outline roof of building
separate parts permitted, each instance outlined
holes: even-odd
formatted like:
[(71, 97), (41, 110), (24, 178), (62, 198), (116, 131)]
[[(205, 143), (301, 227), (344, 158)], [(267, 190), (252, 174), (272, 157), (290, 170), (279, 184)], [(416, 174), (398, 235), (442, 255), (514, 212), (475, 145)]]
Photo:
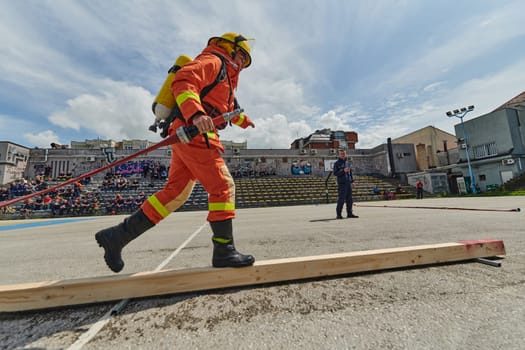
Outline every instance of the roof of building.
[(521, 107), (525, 107), (525, 91), (524, 91), (495, 109), (493, 112), (502, 109), (512, 107), (516, 107), (520, 106)]

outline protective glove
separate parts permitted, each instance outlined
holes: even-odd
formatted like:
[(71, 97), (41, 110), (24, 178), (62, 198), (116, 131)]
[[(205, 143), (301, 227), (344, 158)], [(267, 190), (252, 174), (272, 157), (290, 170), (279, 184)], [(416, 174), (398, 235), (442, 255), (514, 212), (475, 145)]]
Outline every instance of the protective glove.
[(241, 128), (245, 129), (249, 126), (251, 126), (253, 128), (255, 127), (254, 123), (251, 120), (246, 114), (242, 113), (240, 115), (235, 117), (231, 119), (231, 122), (236, 125), (241, 127)]

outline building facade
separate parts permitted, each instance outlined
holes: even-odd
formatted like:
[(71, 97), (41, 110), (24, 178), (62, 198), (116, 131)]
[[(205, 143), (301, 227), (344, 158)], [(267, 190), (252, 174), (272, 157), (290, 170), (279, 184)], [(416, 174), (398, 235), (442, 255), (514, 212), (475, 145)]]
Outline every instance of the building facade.
[(392, 140), (392, 143), (406, 143), (413, 144), (415, 147), (417, 167), (421, 171), (438, 167), (443, 165), (438, 156), (441, 153), (457, 147), (456, 142), (456, 136), (439, 129), (432, 126), (428, 126)]
[(354, 150), (355, 146), (358, 141), (358, 136), (356, 132), (352, 131), (341, 131), (343, 130), (333, 131), (330, 129), (322, 129), (318, 130), (304, 138), (299, 138), (293, 141), (291, 145), (291, 149), (340, 149)]
[(495, 185), (500, 186), (512, 178), (525, 173), (525, 107), (518, 106), (499, 109), (484, 115), (463, 122), (464, 131), (461, 123), (455, 125), (455, 133), (458, 140), (458, 152), (459, 158), (457, 164), (469, 188), (471, 182), (468, 162), (466, 154), (467, 148), (469, 153), (472, 172), (476, 186), (482, 191)]
[[(260, 149), (228, 148), (224, 152), (223, 157), (232, 174), (239, 176), (264, 175), (275, 175), (284, 176), (310, 174), (318, 176), (325, 176), (332, 170), (332, 166), (337, 158), (337, 149)], [(78, 148), (76, 143), (74, 147), (42, 149), (31, 149), (29, 159), (24, 173), (27, 178), (33, 178), (37, 175), (47, 174), (50, 178), (56, 178), (64, 176), (75, 177), (88, 173), (140, 151), (139, 149), (124, 149), (116, 144), (113, 148), (106, 144), (101, 144), (96, 147)], [(393, 167), (402, 174), (417, 171), (413, 144), (394, 144), (391, 153), (386, 143), (370, 149), (347, 150), (355, 174), (371, 174), (381, 176), (391, 176)], [(169, 165), (171, 153), (170, 147), (166, 146), (135, 158), (131, 163), (138, 163), (148, 161)], [(102, 178), (109, 170), (93, 175), (93, 178)]]
[(10, 183), (23, 177), (30, 157), (30, 152), (29, 148), (7, 141), (0, 141), (0, 184), (2, 185)]

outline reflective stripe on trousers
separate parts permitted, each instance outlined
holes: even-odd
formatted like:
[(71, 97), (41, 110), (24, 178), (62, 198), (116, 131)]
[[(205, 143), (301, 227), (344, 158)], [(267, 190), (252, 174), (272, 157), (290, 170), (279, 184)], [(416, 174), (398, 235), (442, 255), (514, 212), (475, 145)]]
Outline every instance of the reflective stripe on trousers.
[(232, 177), (218, 150), (199, 147), (194, 147), (190, 144), (177, 143), (172, 145), (172, 153), (168, 178), (164, 188), (148, 198), (140, 207), (152, 222), (156, 224), (184, 204), (191, 194), (197, 179), (208, 193), (208, 221), (219, 221), (235, 218), (235, 185)]

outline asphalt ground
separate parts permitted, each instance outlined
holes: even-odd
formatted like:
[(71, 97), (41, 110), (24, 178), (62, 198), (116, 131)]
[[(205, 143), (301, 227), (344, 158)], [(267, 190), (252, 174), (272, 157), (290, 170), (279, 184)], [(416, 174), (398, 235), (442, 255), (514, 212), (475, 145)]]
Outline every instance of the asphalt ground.
[[(0, 313), (0, 349), (332, 349), (525, 349), (525, 240), (524, 197), (482, 197), (366, 202), (359, 202), (354, 210), (360, 217), (356, 219), (333, 220), (336, 207), (332, 204), (238, 210), (234, 225), (236, 244), (239, 251), (252, 254), (259, 260), (305, 256), (492, 238), (504, 240), (506, 251), (499, 268), (472, 261), (349, 275), (318, 279), (137, 299), (121, 303), (116, 302), (19, 313)], [(103, 251), (94, 241), (94, 232), (120, 222), (124, 216), (44, 220), (0, 221), (0, 285), (111, 275), (102, 258)], [(206, 212), (176, 212), (128, 245), (123, 254), (126, 265), (122, 273), (208, 266), (211, 262), (211, 231), (205, 221)], [(394, 208), (385, 206), (411, 206), (439, 208)], [(118, 313), (112, 314), (116, 307), (123, 307)], [(480, 210), (444, 209), (467, 208)], [(503, 211), (518, 208), (522, 211)]]

